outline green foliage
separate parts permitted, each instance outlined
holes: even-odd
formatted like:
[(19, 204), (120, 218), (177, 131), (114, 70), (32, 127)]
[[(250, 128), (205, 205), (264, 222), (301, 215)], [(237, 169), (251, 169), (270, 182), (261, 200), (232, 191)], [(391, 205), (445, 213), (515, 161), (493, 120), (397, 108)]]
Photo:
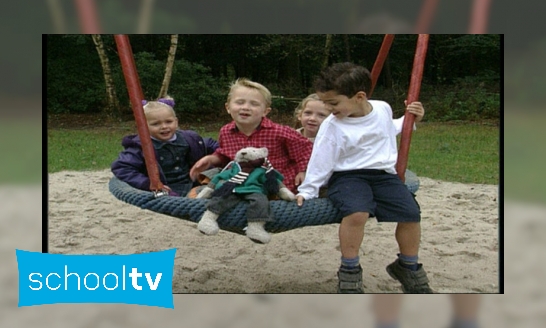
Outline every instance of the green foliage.
[[(218, 113), (226, 99), (229, 83), (239, 77), (246, 77), (261, 83), (268, 87), (273, 95), (285, 97), (275, 99), (272, 107), (284, 113), (293, 111), (296, 103), (286, 99), (301, 99), (312, 92), (313, 81), (323, 65), (326, 35), (180, 35), (169, 92), (177, 104), (175, 110), (180, 113), (207, 115)], [(425, 65), (420, 97), (427, 110), (425, 120), (431, 121), (499, 119), (500, 99), (500, 35), (431, 35)], [(48, 113), (99, 112), (105, 103), (106, 95), (100, 63), (90, 36), (65, 36), (49, 35), (47, 39), (48, 67)], [(416, 42), (416, 35), (397, 35), (377, 84), (374, 98), (383, 99), (392, 104), (398, 116), (402, 114), (411, 74)], [(134, 35), (130, 38), (142, 90), (146, 99), (157, 99), (164, 75), (170, 35)], [(336, 35), (332, 39), (329, 63), (350, 60), (372, 69), (383, 39), (381, 35)], [(103, 36), (121, 107), (129, 110), (130, 104), (115, 44), (111, 36)]]
[(210, 69), (202, 65), (189, 62), (185, 60), (177, 60), (174, 65), (173, 71), (173, 75), (169, 92), (177, 102), (176, 111), (182, 113), (189, 113), (216, 114), (222, 109), (227, 98), (229, 83), (226, 78), (215, 78), (211, 76)]
[[(156, 60), (153, 54), (148, 52), (140, 52), (134, 54), (134, 59), (138, 74), (139, 81), (143, 92), (144, 98), (149, 100), (156, 99), (160, 89), (165, 68), (165, 63), (160, 61)], [(119, 63), (116, 63), (112, 68), (112, 73), (116, 90), (120, 101), (121, 106), (131, 107), (129, 99), (129, 95), (122, 69)]]
[(429, 121), (468, 121), (491, 120), (499, 120), (501, 111), (500, 98), (500, 94), (497, 87), (486, 87), (482, 81), (478, 83), (472, 78), (459, 79), (455, 85), (451, 87), (443, 86), (432, 87), (427, 85), (422, 87), (420, 100), (426, 105), (425, 109), (426, 111), (424, 120)]
[[(216, 79), (211, 76), (210, 69), (199, 64), (195, 63), (191, 63), (183, 59), (177, 59), (174, 64), (168, 93), (175, 101), (175, 111), (180, 114), (189, 113), (202, 113), (207, 114), (217, 112), (223, 105), (227, 97), (228, 83), (225, 79)], [(145, 52), (141, 52), (134, 55), (140, 82), (145, 99), (151, 100), (156, 99), (159, 93), (164, 76), (166, 62), (156, 59), (153, 53)], [(120, 102), (126, 106), (130, 106), (128, 95), (121, 67), (118, 65), (113, 69), (115, 78), (116, 89), (121, 91), (119, 93)]]
[(62, 38), (48, 38), (47, 77), (47, 107), (48, 113), (68, 113), (101, 112), (106, 96), (102, 71), (98, 55), (94, 47), (90, 36), (66, 36)]

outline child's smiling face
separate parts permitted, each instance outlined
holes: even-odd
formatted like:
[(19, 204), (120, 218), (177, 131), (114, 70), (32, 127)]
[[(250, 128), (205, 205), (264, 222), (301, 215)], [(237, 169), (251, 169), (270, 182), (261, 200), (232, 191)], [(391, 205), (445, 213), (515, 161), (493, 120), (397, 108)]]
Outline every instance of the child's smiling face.
[(319, 100), (310, 100), (301, 111), (298, 116), (298, 119), (301, 123), (305, 133), (304, 136), (309, 137), (315, 137), (322, 122), (330, 113), (326, 108), (323, 102)]
[(149, 130), (150, 136), (162, 141), (167, 141), (171, 139), (175, 133), (178, 127), (178, 121), (171, 109), (166, 106), (164, 108), (160, 108), (154, 109), (146, 113), (147, 124)]
[(367, 105), (367, 101), (366, 94), (361, 91), (356, 93), (353, 97), (349, 98), (347, 96), (338, 94), (336, 91), (328, 91), (326, 92), (317, 92), (317, 93), (324, 104), (326, 109), (330, 111), (336, 118), (341, 119), (348, 117), (360, 117), (366, 115), (371, 110), (370, 105)]
[(239, 129), (244, 130), (252, 130), (258, 127), (263, 117), (264, 117), (270, 112), (271, 108), (266, 107), (266, 101), (263, 95), (258, 90), (251, 88), (241, 86), (233, 90), (230, 101), (225, 104), (227, 112), (229, 113)]

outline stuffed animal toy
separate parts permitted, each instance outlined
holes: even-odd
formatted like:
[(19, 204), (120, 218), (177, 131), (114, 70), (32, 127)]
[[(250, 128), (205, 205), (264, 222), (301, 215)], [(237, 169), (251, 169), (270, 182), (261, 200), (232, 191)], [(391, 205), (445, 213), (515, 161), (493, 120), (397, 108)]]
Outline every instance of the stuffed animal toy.
[(291, 201), (295, 199), (295, 195), (282, 184), (283, 176), (273, 168), (267, 159), (268, 148), (261, 148), (247, 147), (238, 151), (235, 156), (235, 160), (229, 163), (222, 172), (213, 177), (209, 184), (195, 198), (211, 198), (203, 215), (198, 224), (198, 230), (207, 235), (218, 234), (219, 228), (217, 220), (220, 215), (242, 201), (247, 201), (248, 205), (246, 213), (247, 221), (246, 236), (255, 242), (265, 244), (269, 242), (271, 237), (264, 227), (266, 222), (274, 221), (270, 211), (268, 195), (276, 194), (282, 199)]

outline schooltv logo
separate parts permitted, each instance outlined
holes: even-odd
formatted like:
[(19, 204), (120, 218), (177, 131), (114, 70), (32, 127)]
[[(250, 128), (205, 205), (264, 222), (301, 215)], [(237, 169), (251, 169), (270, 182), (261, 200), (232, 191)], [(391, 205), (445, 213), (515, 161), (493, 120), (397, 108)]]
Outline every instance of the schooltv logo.
[(127, 255), (71, 255), (53, 254), (16, 250), (19, 275), (19, 307), (36, 305), (60, 303), (121, 303), (174, 308), (172, 290), (172, 283), (175, 253), (177, 249), (170, 249), (165, 251)]

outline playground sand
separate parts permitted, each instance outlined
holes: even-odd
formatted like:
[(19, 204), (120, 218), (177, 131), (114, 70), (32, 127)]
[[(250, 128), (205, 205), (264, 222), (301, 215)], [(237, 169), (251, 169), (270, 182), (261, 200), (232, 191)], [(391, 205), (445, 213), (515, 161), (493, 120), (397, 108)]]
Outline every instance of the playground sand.
[[(81, 172), (61, 172), (49, 175), (48, 230), (49, 252), (67, 254), (127, 254), (148, 252), (176, 248), (173, 293), (335, 293), (340, 256), (337, 224), (301, 228), (271, 235), (273, 240), (267, 245), (255, 244), (245, 236), (224, 231), (214, 236), (206, 236), (198, 231), (195, 223), (141, 209), (118, 200), (108, 191), (108, 182), (112, 175), (109, 170)], [(417, 198), (422, 210), (422, 241), (419, 255), (430, 280), (431, 287), (438, 293), (495, 293), (499, 291), (499, 231), (498, 186), (464, 184), (443, 182), (421, 177)], [(401, 293), (400, 284), (386, 273), (385, 267), (396, 258), (397, 246), (394, 236), (395, 223), (380, 223), (371, 218), (366, 226), (365, 238), (361, 250), (361, 261), (364, 271), (365, 291), (371, 293)]]
[[(224, 232), (212, 238), (197, 233), (193, 223), (140, 210), (115, 199), (107, 190), (108, 171), (95, 172), (62, 172), (49, 175), (49, 251), (56, 253), (128, 253), (158, 250), (173, 247), (178, 248), (174, 288), (176, 292), (203, 293), (230, 292), (246, 293), (250, 292), (315, 293), (335, 291), (335, 273), (338, 262), (336, 226), (310, 227), (274, 235), (271, 243), (265, 246), (255, 245), (242, 236)], [(368, 295), (356, 296), (320, 295), (271, 295), (265, 299), (252, 295), (174, 295), (175, 310), (119, 304), (62, 304), (17, 308), (19, 286), (15, 249), (41, 251), (42, 187), (0, 186), (0, 286), (0, 327), (15, 327), (73, 328), (82, 327), (178, 327), (182, 326), (217, 327), (325, 327), (373, 327), (372, 297)], [(496, 248), (498, 237), (497, 186), (477, 186), (448, 183), (422, 178), (418, 196), (423, 212), (423, 231), (421, 259), (429, 273), (432, 287), (440, 292), (457, 291), (473, 292), (477, 289), (493, 292), (497, 291), (498, 257)], [(508, 295), (484, 295), (479, 317), (483, 327), (544, 327), (546, 320), (543, 310), (546, 306), (546, 285), (542, 283), (546, 266), (541, 259), (546, 235), (546, 206), (506, 203), (504, 207), (507, 246), (506, 251), (505, 290)], [(369, 221), (363, 259), (367, 292), (400, 292), (398, 285), (383, 271), (385, 265), (393, 259), (396, 250), (392, 235), (393, 227)], [(449, 297), (442, 295), (405, 295), (402, 309), (403, 327), (447, 328), (451, 313)]]

